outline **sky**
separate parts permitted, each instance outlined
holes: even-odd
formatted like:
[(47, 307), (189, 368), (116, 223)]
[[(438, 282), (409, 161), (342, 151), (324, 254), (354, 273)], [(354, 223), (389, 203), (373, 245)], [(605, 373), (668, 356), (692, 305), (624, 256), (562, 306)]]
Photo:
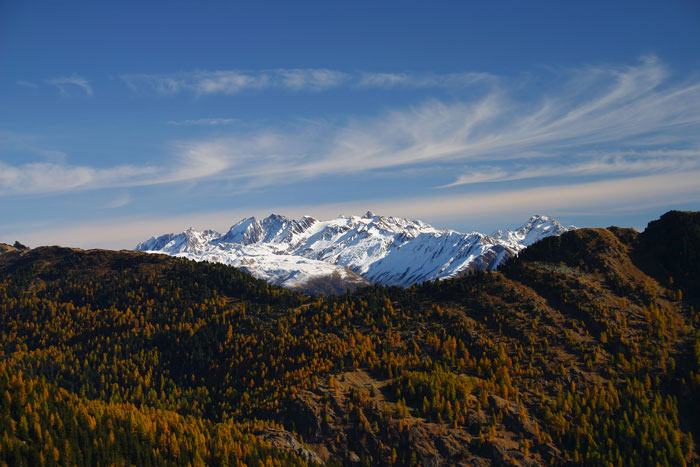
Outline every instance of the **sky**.
[(688, 0), (564, 2), (560, 1), (306, 2), (45, 2), (0, 2), (0, 242), (115, 249), (130, 248), (151, 236), (193, 228), (225, 231), (240, 218), (278, 213), (295, 219), (307, 214), (322, 219), (367, 212), (416, 219), (463, 232), (516, 228), (534, 214), (552, 215), (563, 223), (583, 227), (628, 226), (640, 230), (669, 209), (700, 210), (700, 2)]

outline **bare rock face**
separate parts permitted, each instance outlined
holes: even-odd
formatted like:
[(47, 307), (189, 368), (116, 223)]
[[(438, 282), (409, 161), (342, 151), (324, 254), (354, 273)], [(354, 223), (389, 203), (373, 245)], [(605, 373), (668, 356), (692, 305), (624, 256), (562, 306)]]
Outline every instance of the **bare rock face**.
[(536, 421), (531, 418), (527, 413), (524, 407), (502, 398), (494, 394), (488, 396), (489, 404), (501, 410), (504, 414), (504, 420), (508, 427), (513, 431), (520, 431), (531, 437), (535, 437), (537, 430)]
[(289, 451), (308, 462), (324, 465), (323, 461), (315, 452), (308, 449), (297, 440), (292, 433), (284, 430), (266, 429), (255, 434), (267, 441), (274, 447), (285, 451)]
[(5, 253), (13, 251), (16, 251), (16, 248), (4, 243), (0, 243), (0, 253)]
[(4, 243), (0, 243), (0, 254), (13, 252), (20, 253), (29, 250), (29, 248), (18, 241), (15, 241), (13, 245), (6, 244)]
[(317, 397), (312, 393), (308, 391), (300, 391), (296, 398), (289, 409), (288, 413), (298, 432), (303, 434), (309, 442), (316, 442), (320, 440), (323, 434), (321, 413), (322, 409)]
[(5, 260), (9, 260), (11, 258), (16, 258), (25, 255), (31, 251), (33, 251), (30, 248), (17, 241), (15, 241), (13, 245), (11, 245), (4, 243), (0, 243), (0, 256), (3, 256)]

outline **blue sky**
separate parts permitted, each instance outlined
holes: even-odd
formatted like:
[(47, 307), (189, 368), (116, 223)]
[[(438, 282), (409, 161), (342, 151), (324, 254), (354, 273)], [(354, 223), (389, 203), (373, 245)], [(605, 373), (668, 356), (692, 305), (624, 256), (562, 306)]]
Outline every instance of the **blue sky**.
[(639, 228), (669, 209), (700, 209), (700, 3), (690, 0), (658, 2), (262, 2), (120, 2), (107, 6), (99, 2), (0, 2), (0, 241), (87, 247), (130, 248), (148, 236), (194, 227), (224, 230), (243, 217), (277, 212), (294, 218), (306, 214), (321, 218), (372, 212), (421, 219), (434, 225), (464, 231), (516, 227), (534, 213), (553, 215), (563, 222), (583, 226), (623, 225)]

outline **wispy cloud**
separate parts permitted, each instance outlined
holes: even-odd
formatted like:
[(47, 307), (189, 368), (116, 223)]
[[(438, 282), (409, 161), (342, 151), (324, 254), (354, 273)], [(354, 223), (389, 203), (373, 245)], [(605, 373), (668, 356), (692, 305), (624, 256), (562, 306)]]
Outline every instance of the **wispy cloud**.
[(361, 87), (376, 88), (389, 88), (398, 87), (421, 88), (458, 88), (472, 85), (476, 83), (496, 80), (495, 76), (491, 74), (480, 72), (450, 73), (446, 74), (424, 73), (391, 73), (363, 72), (355, 77), (357, 86)]
[(134, 200), (132, 198), (127, 192), (116, 197), (102, 206), (102, 209), (114, 209), (126, 206)]
[(268, 130), (255, 133), (236, 133), (228, 137), (191, 142), (181, 147), (186, 151), (204, 154), (210, 151), (236, 169), (221, 175), (239, 179), (246, 178), (254, 185), (282, 183), (332, 174), (365, 172), (381, 169), (443, 165), (446, 173), (463, 172), (448, 187), (470, 183), (556, 176), (623, 175), (689, 170), (700, 166), (700, 79), (674, 83), (665, 67), (653, 57), (647, 57), (635, 66), (588, 68), (571, 73), (562, 83), (533, 98), (522, 100), (503, 89), (493, 89), (474, 101), (447, 103), (436, 101), (370, 119), (350, 121), (342, 126), (319, 123), (286, 131)]
[(225, 155), (220, 154), (214, 149), (204, 145), (183, 150), (170, 166), (145, 166), (125, 165), (102, 168), (45, 162), (11, 165), (0, 161), (0, 196), (17, 195), (35, 195), (59, 193), (80, 190), (100, 189), (120, 187), (146, 186), (170, 183), (185, 182), (207, 178), (224, 173), (232, 167), (233, 162)]
[[(542, 91), (540, 85), (523, 93), (522, 84), (503, 81), (497, 86), (481, 90), (483, 94), (468, 101), (441, 102), (436, 100), (373, 117), (351, 119), (344, 123), (302, 122), (290, 127), (259, 130), (237, 129), (226, 136), (173, 143), (175, 157), (170, 165), (100, 169), (60, 165), (63, 175), (47, 185), (58, 189), (60, 179), (65, 189), (98, 187), (100, 179), (110, 186), (146, 185), (217, 178), (237, 181), (240, 188), (293, 183), (328, 175), (403, 170), (442, 170), (442, 188), (453, 188), (465, 184), (563, 176), (584, 178), (623, 177), (695, 171), (700, 168), (700, 80), (696, 75), (679, 82), (655, 57), (645, 57), (636, 65), (589, 67), (557, 75), (556, 83)], [(239, 80), (224, 72), (185, 75), (180, 82), (148, 81), (154, 86), (180, 93), (187, 87), (193, 92), (225, 92), (245, 86), (315, 87), (336, 85), (344, 79), (322, 71), (297, 75), (277, 71), (246, 75)], [(19, 167), (7, 167), (13, 178), (0, 181), (0, 192), (41, 190), (37, 173), (54, 169), (45, 164), (30, 164)], [(203, 119), (190, 124), (212, 124), (218, 119)]]
[(0, 161), (0, 196), (53, 194), (81, 190), (89, 190), (124, 187), (145, 186), (192, 181), (220, 175), (232, 168), (234, 161), (216, 148), (202, 144), (195, 147), (184, 144), (175, 144), (178, 153), (168, 165), (123, 165), (108, 167), (93, 167), (85, 165), (73, 165), (66, 162), (64, 157), (51, 157), (55, 154), (64, 155), (59, 151), (51, 151), (27, 146), (24, 142), (29, 137), (22, 137), (6, 132), (0, 132), (0, 147), (4, 144), (20, 144), (41, 154), (49, 162), (34, 162), (22, 164), (11, 164)]
[(247, 90), (253, 90), (267, 88), (276, 88), (294, 90), (319, 91), (339, 86), (349, 77), (346, 73), (325, 69), (276, 69), (260, 71), (239, 71), (235, 70), (186, 72), (170, 74), (137, 74), (121, 75), (122, 79), (132, 91), (139, 93), (155, 93), (164, 95), (190, 92), (197, 95), (220, 94), (232, 95)]
[(38, 136), (18, 133), (4, 130), (0, 130), (0, 154), (9, 149), (15, 151), (26, 152), (39, 156), (45, 160), (55, 163), (63, 163), (66, 159), (66, 153), (62, 151), (48, 148), (44, 146)]
[(439, 188), (449, 188), (462, 185), (490, 182), (499, 182), (548, 177), (611, 175), (626, 175), (693, 170), (700, 168), (700, 147), (694, 150), (674, 151), (633, 152), (626, 155), (616, 154), (609, 154), (592, 156), (586, 153), (572, 155), (568, 163), (526, 165), (520, 164), (509, 166), (482, 166), (458, 176), (456, 180)]
[(157, 171), (153, 168), (145, 167), (136, 167), (127, 165), (103, 169), (99, 169), (85, 166), (73, 166), (65, 164), (49, 163), (31, 163), (15, 166), (0, 162), (0, 195), (20, 195), (53, 193), (90, 188), (105, 188), (132, 184), (146, 176), (152, 175)]
[(302, 89), (321, 90), (336, 87), (340, 85), (349, 78), (347, 74), (342, 72), (324, 69), (311, 70), (303, 69), (288, 69), (284, 70), (276, 70), (275, 73), (281, 80), (284, 86), (293, 89)]
[(83, 77), (75, 74), (68, 77), (60, 77), (46, 80), (46, 83), (57, 87), (62, 95), (70, 95), (72, 90), (79, 88), (88, 96), (93, 96), (93, 90), (89, 81)]
[(200, 119), (195, 119), (179, 121), (169, 121), (167, 125), (178, 126), (208, 126), (231, 125), (237, 123), (240, 119), (230, 118), (202, 118)]
[(495, 76), (485, 73), (459, 73), (443, 74), (406, 72), (400, 73), (348, 72), (326, 69), (275, 69), (254, 71), (234, 70), (184, 72), (168, 74), (135, 74), (121, 75), (122, 79), (133, 92), (146, 94), (153, 93), (164, 95), (174, 95), (188, 92), (197, 95), (219, 94), (232, 95), (245, 91), (265, 89), (284, 89), (296, 91), (321, 91), (346, 86), (356, 88), (391, 88), (395, 87), (418, 88), (461, 88), (481, 82), (496, 80)]
[(32, 82), (27, 81), (23, 80), (18, 80), (17, 79), (16, 84), (21, 86), (33, 88), (37, 88), (38, 86), (38, 85)]

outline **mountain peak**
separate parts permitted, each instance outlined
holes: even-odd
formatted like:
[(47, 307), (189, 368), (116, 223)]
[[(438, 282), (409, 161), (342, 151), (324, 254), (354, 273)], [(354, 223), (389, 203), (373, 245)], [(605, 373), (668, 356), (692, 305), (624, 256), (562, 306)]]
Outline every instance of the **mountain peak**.
[(576, 226), (570, 226), (566, 227), (550, 216), (537, 214), (532, 216), (526, 223), (516, 230), (498, 230), (491, 235), (492, 237), (505, 242), (512, 242), (520, 244), (524, 246), (528, 246), (548, 236), (559, 235), (571, 230), (575, 230)]
[(290, 219), (282, 215), (275, 213), (271, 213), (270, 215), (266, 217), (263, 221), (275, 221), (279, 222), (290, 221)]
[(257, 221), (255, 217), (248, 217), (242, 219), (234, 224), (230, 227), (229, 231), (243, 225), (248, 225)]
[(537, 228), (543, 228), (547, 229), (553, 227), (560, 227), (562, 226), (558, 221), (553, 218), (549, 216), (543, 215), (534, 215), (530, 217), (527, 223), (526, 223), (517, 230), (531, 230)]
[(409, 285), (426, 281), (451, 277), (476, 269), (494, 269), (524, 248), (542, 238), (563, 233), (573, 228), (566, 228), (548, 216), (534, 215), (518, 230), (499, 231), (490, 237), (477, 232), (463, 233), (450, 230), (439, 230), (420, 221), (401, 218), (379, 216), (369, 210), (362, 216), (340, 217), (322, 222), (309, 216), (296, 220), (274, 213), (261, 220), (251, 217), (238, 221), (224, 236), (211, 231), (198, 232), (191, 228), (179, 235), (166, 235), (140, 244), (136, 249), (187, 256), (191, 259), (222, 262), (247, 269), (252, 274), (276, 284), (294, 287), (306, 281), (336, 272), (345, 278), (349, 272), (384, 285)]

